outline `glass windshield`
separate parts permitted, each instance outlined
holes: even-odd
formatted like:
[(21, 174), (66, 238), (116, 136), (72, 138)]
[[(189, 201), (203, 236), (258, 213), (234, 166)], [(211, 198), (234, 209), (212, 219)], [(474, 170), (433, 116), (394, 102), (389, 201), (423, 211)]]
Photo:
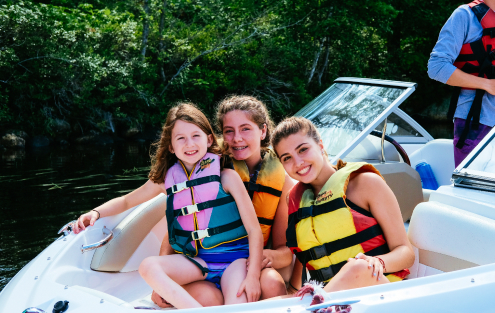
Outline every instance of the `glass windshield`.
[(392, 86), (379, 86), (345, 83), (335, 83), (328, 89), (297, 113), (296, 116), (302, 116), (307, 118), (315, 124), (321, 134), (326, 150), (330, 156), (335, 156), (343, 149), (354, 139), (396, 100), (406, 89)]
[[(408, 123), (396, 114), (392, 112), (387, 118), (387, 122), (386, 135), (394, 137), (422, 137), (422, 135)], [(384, 122), (382, 122), (374, 129), (381, 132), (383, 130)]]

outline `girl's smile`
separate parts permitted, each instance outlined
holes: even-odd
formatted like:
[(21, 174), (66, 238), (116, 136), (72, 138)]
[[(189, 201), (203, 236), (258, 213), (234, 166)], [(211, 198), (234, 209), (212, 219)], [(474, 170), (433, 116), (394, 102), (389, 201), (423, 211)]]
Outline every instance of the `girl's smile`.
[(170, 151), (176, 155), (179, 160), (181, 160), (184, 165), (189, 172), (193, 169), (195, 165), (207, 152), (208, 147), (212, 146), (213, 140), (212, 135), (206, 135), (197, 125), (180, 120), (177, 120), (172, 131)]
[(248, 113), (243, 111), (235, 110), (225, 114), (223, 121), (223, 128), (222, 130), (225, 143), (227, 143), (233, 156), (237, 160), (245, 160), (248, 167), (255, 166), (261, 159), (260, 150), (261, 144), (261, 140), (265, 138), (266, 134), (266, 124), (262, 129), (250, 119)]

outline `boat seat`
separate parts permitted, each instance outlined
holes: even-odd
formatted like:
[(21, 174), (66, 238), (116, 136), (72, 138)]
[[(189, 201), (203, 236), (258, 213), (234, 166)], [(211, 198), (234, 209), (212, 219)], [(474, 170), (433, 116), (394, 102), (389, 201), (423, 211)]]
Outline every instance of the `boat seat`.
[(138, 206), (128, 215), (112, 230), (114, 235), (113, 239), (103, 247), (96, 249), (91, 262), (91, 269), (96, 271), (109, 272), (128, 272), (137, 270), (142, 260), (146, 257), (159, 254), (160, 246), (166, 232), (166, 218), (164, 218), (166, 206), (166, 195), (161, 194), (156, 197)]
[(480, 215), (434, 201), (420, 203), (414, 210), (408, 229), (408, 237), (415, 251), (416, 256), (414, 265), (410, 269), (411, 273), (407, 278), (416, 278), (464, 269), (495, 262), (495, 244), (493, 240), (495, 236), (495, 221)]
[(105, 301), (116, 305), (122, 307), (127, 308), (134, 309), (134, 306), (127, 302), (109, 294), (98, 290), (85, 287), (77, 285), (73, 285), (75, 286), (71, 286), (71, 289), (87, 293)]
[(429, 142), (419, 149), (409, 155), (410, 161), (413, 168), (419, 163), (423, 161), (429, 164), (431, 167), (436, 180), (439, 185), (450, 185), (451, 183), (450, 179), (455, 168), (453, 145), (453, 140), (447, 139), (436, 139)]
[(417, 171), (405, 163), (401, 162), (392, 162), (388, 163), (379, 163), (373, 164), (380, 172), (389, 186), (392, 190), (397, 198), (403, 219), (404, 223), (410, 219), (414, 209), (418, 204), (424, 201), (421, 180)]

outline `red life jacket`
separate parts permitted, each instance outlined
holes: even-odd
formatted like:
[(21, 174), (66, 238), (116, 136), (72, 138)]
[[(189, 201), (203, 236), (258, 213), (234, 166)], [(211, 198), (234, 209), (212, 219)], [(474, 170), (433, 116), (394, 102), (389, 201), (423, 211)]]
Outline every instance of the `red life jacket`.
[[(457, 59), (455, 60), (454, 65), (461, 70), (469, 74), (490, 79), (495, 78), (495, 12), (488, 7), (482, 0), (476, 0), (468, 4), (483, 28), (483, 33), (481, 38), (471, 43), (467, 43), (462, 46), (461, 51)], [(482, 100), (486, 90), (477, 89), (476, 94), (467, 117), (465, 127), (456, 146), (461, 149), (469, 132), (470, 126), (474, 129), (478, 129), (481, 110)], [(456, 87), (452, 96), (448, 113), (448, 120), (453, 119), (461, 89), (461, 87)]]

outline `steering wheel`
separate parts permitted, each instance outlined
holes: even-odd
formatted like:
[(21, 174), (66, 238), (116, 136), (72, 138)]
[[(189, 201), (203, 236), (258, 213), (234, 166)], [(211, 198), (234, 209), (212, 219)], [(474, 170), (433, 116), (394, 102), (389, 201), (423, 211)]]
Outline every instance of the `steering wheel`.
[[(404, 161), (404, 162), (410, 166), (411, 166), (409, 158), (406, 151), (404, 150), (402, 146), (391, 137), (387, 135), (385, 135), (384, 138), (387, 142), (391, 143), (396, 149), (399, 154)], [(369, 134), (380, 138), (382, 138), (382, 132), (374, 130)]]

